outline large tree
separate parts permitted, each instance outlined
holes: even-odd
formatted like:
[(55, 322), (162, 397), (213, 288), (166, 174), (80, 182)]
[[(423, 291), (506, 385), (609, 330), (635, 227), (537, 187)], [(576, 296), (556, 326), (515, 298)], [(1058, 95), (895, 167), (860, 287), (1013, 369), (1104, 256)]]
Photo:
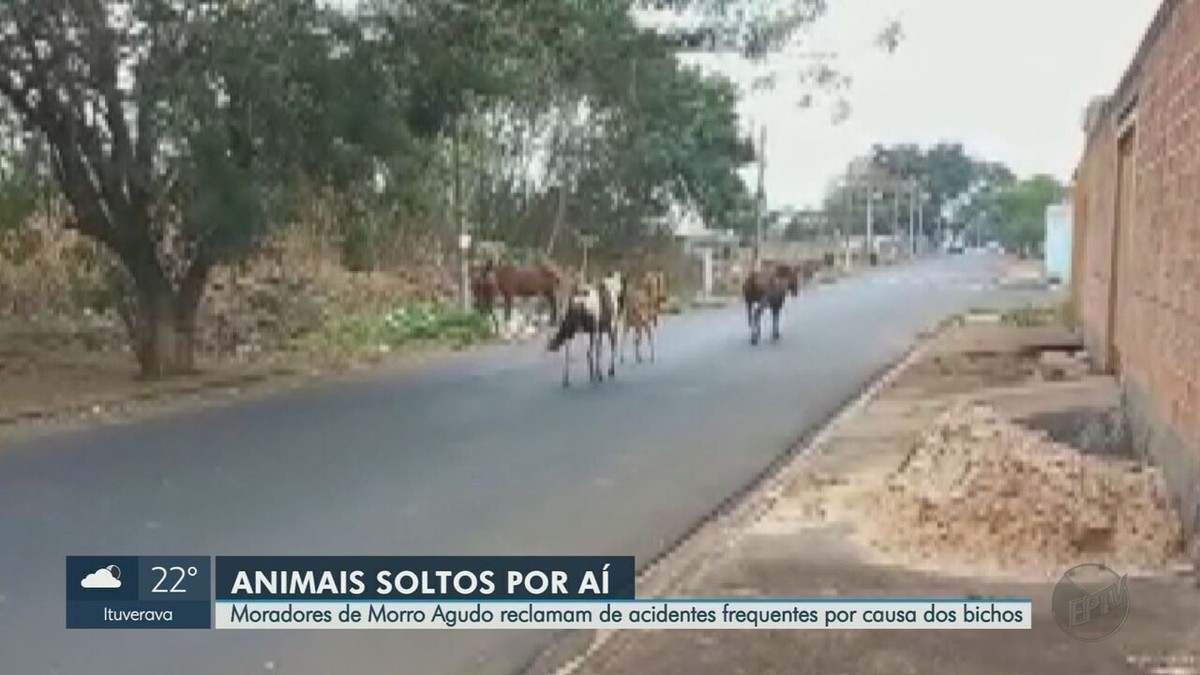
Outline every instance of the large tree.
[(388, 91), (376, 85), (379, 62), (364, 57), (364, 36), (353, 23), (309, 0), (266, 0), (258, 2), (202, 2), (198, 0), (8, 0), (0, 6), (0, 95), (49, 149), (49, 167), (72, 211), (68, 226), (107, 247), (120, 262), (129, 290), (124, 307), (134, 352), (145, 376), (158, 376), (191, 369), (196, 310), (212, 267), (248, 251), (261, 234), (286, 216), (287, 194), (298, 184), (320, 185), (358, 175), (364, 167), (362, 147), (395, 144), (397, 126), (386, 124)]
[[(906, 219), (910, 193), (915, 190), (924, 193), (924, 222), (930, 228), (960, 229), (969, 210), (983, 207), (983, 195), (991, 194), (1013, 181), (1013, 173), (1004, 165), (972, 156), (959, 143), (940, 143), (927, 148), (912, 144), (876, 145), (868, 154), (855, 160), (847, 171), (847, 177), (834, 182), (827, 194), (825, 204), (837, 223), (851, 223), (855, 228), (865, 217), (866, 188), (873, 184), (890, 202), (899, 192), (902, 220)], [(882, 224), (885, 229), (892, 213), (885, 208), (877, 217), (877, 225)], [(958, 207), (955, 214), (951, 214), (951, 206)]]

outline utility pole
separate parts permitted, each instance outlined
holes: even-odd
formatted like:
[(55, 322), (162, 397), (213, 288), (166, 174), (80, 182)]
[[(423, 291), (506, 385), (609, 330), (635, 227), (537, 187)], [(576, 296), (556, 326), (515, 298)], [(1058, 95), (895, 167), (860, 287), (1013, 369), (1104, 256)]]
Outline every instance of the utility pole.
[(868, 189), (867, 194), (867, 213), (866, 250), (867, 262), (869, 265), (874, 252), (874, 209), (873, 205), (875, 194), (875, 187), (872, 179), (868, 177), (867, 185)]
[(894, 243), (897, 237), (900, 227), (900, 194), (899, 185), (896, 181), (892, 181), (893, 203), (893, 217), (890, 234)]
[(588, 280), (588, 269), (589, 251), (598, 241), (598, 237), (593, 235), (580, 234), (578, 238), (583, 253), (581, 273), (584, 281)]
[(917, 253), (916, 248), (915, 225), (916, 195), (916, 191), (915, 184), (910, 182), (909, 189), (909, 231), (908, 235), (909, 241), (909, 251), (910, 257), (915, 258)]
[(462, 204), (462, 194), (460, 160), (460, 136), (459, 119), (456, 115), (453, 124), (453, 136), (452, 141), (454, 184), (454, 215), (459, 233), (460, 265), (460, 294), (462, 311), (470, 311), (469, 253), (470, 245), (470, 236), (467, 231)]
[(765, 170), (765, 153), (766, 127), (764, 123), (760, 128), (760, 133), (758, 157), (758, 171), (755, 204), (756, 202), (756, 232), (752, 267), (753, 271), (758, 271), (760, 267), (763, 238), (763, 215), (765, 196), (764, 176)]
[(926, 194), (922, 186), (918, 199), (917, 215), (918, 219), (918, 229), (921, 235), (922, 239), (925, 239), (924, 221), (923, 217)]
[(845, 205), (844, 214), (844, 220), (842, 227), (845, 239), (843, 243), (843, 249), (845, 264), (845, 268), (848, 272), (852, 265), (851, 245), (854, 217), (854, 212), (853, 187), (850, 170), (847, 169), (845, 186), (844, 187), (844, 201)]

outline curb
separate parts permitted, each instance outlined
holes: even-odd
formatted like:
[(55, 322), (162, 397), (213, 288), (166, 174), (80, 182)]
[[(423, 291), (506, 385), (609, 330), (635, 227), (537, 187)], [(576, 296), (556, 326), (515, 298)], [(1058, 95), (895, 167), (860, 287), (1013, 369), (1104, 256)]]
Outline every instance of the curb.
[(134, 403), (151, 401), (212, 391), (226, 390), (240, 386), (260, 383), (272, 379), (299, 375), (303, 373), (301, 369), (285, 367), (276, 367), (261, 371), (205, 379), (170, 386), (152, 387), (122, 396), (96, 399), (56, 408), (27, 409), (0, 415), (0, 428), (26, 422), (48, 420), (91, 413), (97, 408), (112, 408)]
[[(734, 547), (745, 535), (748, 525), (760, 519), (776, 503), (795, 475), (805, 469), (806, 461), (838, 431), (899, 378), (907, 369), (925, 355), (939, 332), (936, 327), (919, 332), (913, 344), (896, 362), (887, 367), (810, 435), (803, 437), (743, 490), (726, 500), (674, 545), (655, 558), (636, 578), (638, 589), (651, 597), (663, 597), (704, 574), (720, 550)], [(567, 632), (559, 635), (524, 666), (513, 671), (519, 675), (573, 675), (586, 666), (599, 664), (621, 653), (622, 644), (616, 639), (622, 631), (595, 631), (583, 652), (565, 661), (562, 653), (583, 640), (583, 634)]]

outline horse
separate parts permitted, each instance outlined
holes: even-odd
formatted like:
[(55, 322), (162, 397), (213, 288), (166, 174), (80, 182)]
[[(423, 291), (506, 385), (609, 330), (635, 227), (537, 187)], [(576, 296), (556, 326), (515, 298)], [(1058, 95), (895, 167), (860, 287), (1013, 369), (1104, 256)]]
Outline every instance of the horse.
[(588, 336), (587, 358), (589, 378), (593, 383), (602, 382), (604, 378), (601, 363), (604, 337), (608, 337), (610, 344), (610, 362), (608, 372), (610, 379), (615, 377), (615, 358), (620, 286), (623, 282), (619, 274), (605, 279), (599, 284), (578, 284), (568, 298), (561, 323), (547, 345), (548, 351), (555, 352), (564, 348), (564, 359), (562, 383), (563, 387), (570, 387), (570, 344), (580, 332)]
[(545, 299), (549, 307), (550, 321), (555, 324), (558, 320), (558, 295), (562, 285), (563, 275), (558, 268), (550, 264), (544, 263), (530, 267), (518, 267), (511, 265), (503, 265), (498, 268), (489, 260), (472, 281), (472, 290), (475, 295), (477, 311), (491, 315), (497, 297), (503, 300), (506, 321), (511, 319), (514, 298), (539, 297)]
[(659, 313), (663, 298), (662, 291), (663, 286), (661, 273), (651, 272), (645, 275), (639, 284), (634, 286), (624, 285), (622, 292), (624, 299), (622, 313), (624, 329), (621, 345), (621, 362), (624, 363), (627, 343), (630, 331), (634, 333), (635, 358), (638, 363), (642, 363), (641, 345), (643, 337), (647, 340), (650, 352), (650, 362), (655, 361), (654, 331), (657, 326)]
[(500, 327), (499, 322), (494, 312), (494, 302), (499, 293), (499, 286), (496, 274), (490, 263), (487, 263), (482, 270), (472, 275), (470, 282), (470, 290), (475, 310), (482, 315), (490, 319), (495, 334), (500, 334)]
[(772, 269), (753, 272), (748, 276), (743, 286), (743, 292), (751, 334), (750, 341), (752, 346), (759, 343), (761, 331), (761, 317), (764, 309), (770, 309), (772, 317), (772, 342), (780, 340), (779, 317), (787, 294), (798, 295), (800, 271), (795, 265), (777, 264)]
[(659, 318), (663, 311), (667, 298), (666, 281), (666, 277), (664, 273), (660, 271), (652, 271), (645, 274), (645, 282), (647, 286), (649, 295), (651, 316), (651, 324), (653, 328), (657, 328), (659, 323)]

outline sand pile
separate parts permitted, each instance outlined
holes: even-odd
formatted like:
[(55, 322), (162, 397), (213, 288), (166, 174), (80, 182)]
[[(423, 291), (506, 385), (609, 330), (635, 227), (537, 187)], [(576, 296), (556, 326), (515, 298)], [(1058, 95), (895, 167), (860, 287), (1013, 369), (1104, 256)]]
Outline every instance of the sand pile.
[(1002, 568), (1061, 567), (1086, 562), (1102, 562), (1126, 567), (1151, 568), (1170, 563), (1181, 549), (1181, 530), (1177, 517), (1169, 506), (1162, 478), (1156, 469), (1128, 460), (1086, 455), (1010, 421), (989, 407), (962, 403), (941, 416), (897, 472), (889, 476), (882, 493), (871, 495), (867, 500), (877, 526), (866, 533), (875, 546), (917, 564), (933, 562)]

